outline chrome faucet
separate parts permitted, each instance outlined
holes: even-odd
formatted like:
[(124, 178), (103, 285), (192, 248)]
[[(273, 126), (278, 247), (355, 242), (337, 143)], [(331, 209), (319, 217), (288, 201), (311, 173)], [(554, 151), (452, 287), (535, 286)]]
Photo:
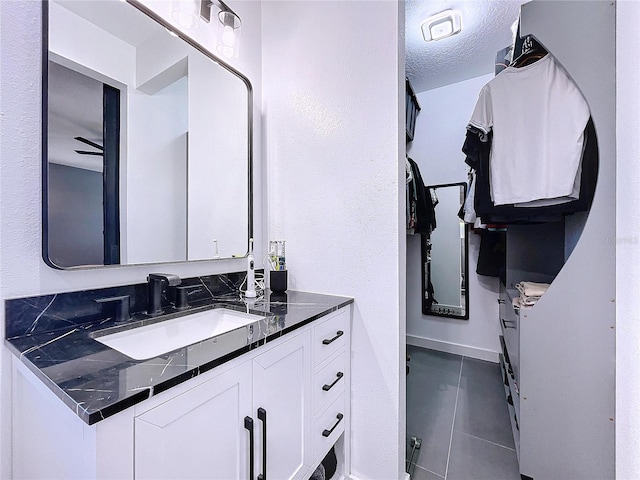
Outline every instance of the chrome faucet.
[(179, 276), (172, 274), (152, 273), (147, 276), (148, 286), (148, 302), (147, 315), (158, 315), (163, 313), (162, 306), (162, 293), (165, 286), (176, 286), (181, 284), (181, 280)]

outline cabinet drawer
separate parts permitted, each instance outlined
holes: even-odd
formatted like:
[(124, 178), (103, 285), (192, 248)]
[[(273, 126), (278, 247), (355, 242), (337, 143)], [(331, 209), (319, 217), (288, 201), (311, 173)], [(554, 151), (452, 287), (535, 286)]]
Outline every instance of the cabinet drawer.
[(314, 415), (320, 412), (329, 403), (345, 390), (345, 353), (343, 352), (315, 374), (312, 386), (312, 407)]
[(342, 309), (323, 322), (314, 327), (313, 344), (314, 366), (318, 366), (334, 354), (344, 348), (347, 331), (349, 314), (347, 310)]
[(512, 431), (517, 456), (519, 461), (520, 451), (520, 442), (519, 419), (519, 394), (513, 390), (513, 384), (510, 379), (510, 376), (507, 372), (508, 368), (505, 359), (501, 353), (499, 359), (500, 364), (503, 376), (505, 381), (504, 386)]
[(314, 420), (311, 432), (313, 448), (313, 459), (323, 458), (345, 429), (346, 417), (344, 394), (341, 394), (325, 411)]
[(511, 299), (508, 295), (504, 295), (504, 303), (501, 304), (500, 313), (500, 326), (506, 347), (506, 352), (516, 380), (519, 381), (519, 330), (520, 318), (518, 313), (514, 310)]

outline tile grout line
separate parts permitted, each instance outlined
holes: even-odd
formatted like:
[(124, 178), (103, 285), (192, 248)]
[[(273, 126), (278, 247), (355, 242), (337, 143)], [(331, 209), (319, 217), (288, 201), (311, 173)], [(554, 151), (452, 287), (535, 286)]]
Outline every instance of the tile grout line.
[(439, 478), (441, 478), (444, 480), (445, 477), (436, 473), (432, 471), (427, 468), (421, 466), (416, 463), (414, 463), (415, 468), (417, 468), (425, 471)]
[(452, 442), (455, 426), (455, 420), (457, 411), (458, 399), (460, 388), (461, 378), (464, 361), (464, 356), (462, 356), (458, 382), (456, 394), (456, 399), (454, 408), (452, 425), (448, 451), (447, 459), (444, 478), (447, 478), (450, 459), (451, 453)]
[(460, 433), (468, 436), (482, 441), (502, 448), (508, 450), (515, 452), (516, 450), (513, 448), (494, 442), (481, 437), (476, 436), (463, 431), (457, 431)]

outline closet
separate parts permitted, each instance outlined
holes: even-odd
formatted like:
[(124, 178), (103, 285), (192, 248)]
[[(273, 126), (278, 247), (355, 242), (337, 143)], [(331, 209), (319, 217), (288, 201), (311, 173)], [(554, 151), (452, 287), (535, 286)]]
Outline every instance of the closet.
[[(525, 478), (542, 479), (614, 479), (615, 369), (615, 119), (615, 3), (600, 1), (567, 2), (535, 0), (521, 6), (521, 35), (533, 35), (554, 57), (576, 84), (587, 101), (597, 136), (598, 166), (597, 182), (590, 211), (566, 216), (563, 221), (528, 225), (509, 225), (506, 230), (506, 268), (497, 294), (499, 306), (500, 363), (502, 369), (521, 475)], [(517, 295), (515, 285), (523, 281), (546, 282), (551, 286), (533, 308), (515, 310), (511, 303)], [(470, 324), (478, 313), (471, 307)], [(475, 265), (470, 265), (470, 275), (474, 275)]]

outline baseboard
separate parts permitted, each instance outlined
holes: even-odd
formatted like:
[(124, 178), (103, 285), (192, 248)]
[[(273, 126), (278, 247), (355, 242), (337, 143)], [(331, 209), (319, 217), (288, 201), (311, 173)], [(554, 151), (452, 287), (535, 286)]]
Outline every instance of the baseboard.
[[(401, 480), (409, 480), (411, 479), (410, 474), (405, 472), (404, 475)], [(363, 480), (358, 477), (351, 475), (347, 478), (350, 480)]]
[(406, 335), (406, 341), (407, 345), (411, 345), (443, 352), (450, 353), (487, 361), (495, 363), (499, 363), (499, 352), (492, 351), (453, 343), (449, 343), (437, 340), (411, 335)]

